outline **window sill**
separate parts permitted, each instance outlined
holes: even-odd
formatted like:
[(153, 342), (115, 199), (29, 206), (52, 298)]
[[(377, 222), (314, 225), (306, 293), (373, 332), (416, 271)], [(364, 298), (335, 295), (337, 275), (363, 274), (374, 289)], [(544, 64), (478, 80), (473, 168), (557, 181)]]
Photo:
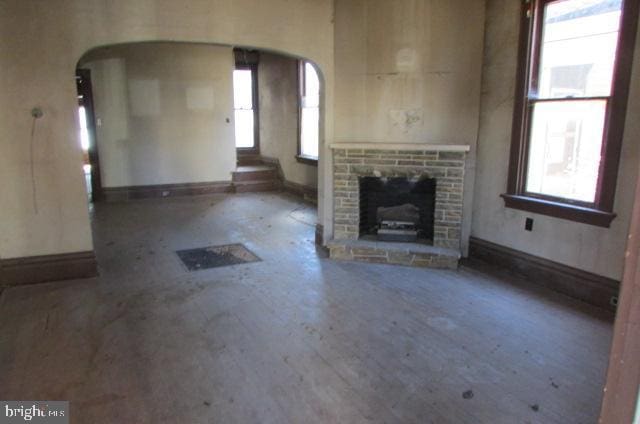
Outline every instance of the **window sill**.
[(608, 228), (612, 220), (616, 217), (615, 213), (603, 211), (601, 210), (580, 206), (520, 195), (508, 194), (502, 194), (506, 207), (540, 214), (596, 226)]
[(296, 155), (295, 157), (298, 162), (301, 163), (309, 165), (316, 166), (318, 165), (318, 159), (312, 157), (300, 155)]
[(254, 155), (259, 154), (259, 148), (256, 146), (252, 147), (236, 147), (237, 154), (240, 155)]

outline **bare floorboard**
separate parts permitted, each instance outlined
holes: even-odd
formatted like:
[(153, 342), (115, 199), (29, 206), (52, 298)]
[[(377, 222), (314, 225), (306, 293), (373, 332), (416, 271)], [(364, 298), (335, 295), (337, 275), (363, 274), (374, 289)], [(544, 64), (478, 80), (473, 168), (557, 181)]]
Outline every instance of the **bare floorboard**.
[[(315, 211), (294, 199), (280, 194), (241, 194), (96, 205), (93, 215), (94, 235), (100, 270), (100, 278), (4, 289), (0, 298), (0, 398), (70, 400), (72, 423), (168, 422), (199, 423), (596, 423), (611, 334), (611, 315), (493, 270), (462, 268), (457, 272), (331, 261), (313, 246)], [(263, 261), (189, 273), (175, 254), (177, 250), (242, 242)]]

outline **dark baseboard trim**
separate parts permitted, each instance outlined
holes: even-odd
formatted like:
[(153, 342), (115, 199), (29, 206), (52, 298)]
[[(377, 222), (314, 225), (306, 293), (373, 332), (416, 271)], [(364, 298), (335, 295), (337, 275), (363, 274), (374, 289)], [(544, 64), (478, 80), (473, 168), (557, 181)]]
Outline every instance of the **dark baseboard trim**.
[(470, 237), (469, 246), (469, 263), (479, 261), (508, 270), (534, 283), (564, 294), (568, 296), (605, 309), (615, 311), (620, 284), (618, 281), (532, 255), (474, 237)]
[(323, 225), (319, 224), (316, 224), (315, 233), (315, 244), (319, 246), (324, 246), (324, 242), (323, 233), (324, 229)]
[(14, 285), (38, 283), (53, 281), (94, 277), (98, 275), (97, 266), (97, 260), (93, 251), (80, 252), (61, 254), (4, 259), (0, 260), (0, 282), (4, 285)]
[(317, 188), (290, 181), (285, 178), (279, 159), (265, 156), (260, 156), (261, 160), (276, 167), (278, 178), (281, 182), (283, 191), (284, 191), (302, 198), (304, 200), (312, 203), (317, 204), (318, 191)]
[(307, 186), (297, 183), (286, 180), (285, 179), (282, 183), (283, 190), (289, 193), (300, 197), (304, 200), (312, 203), (317, 204), (318, 192), (316, 188)]
[(279, 180), (282, 182), (285, 180), (284, 173), (279, 160), (280, 159), (276, 158), (260, 155), (259, 157), (262, 163), (273, 165), (276, 169), (276, 172)]
[(234, 187), (231, 181), (220, 181), (216, 182), (207, 182), (189, 183), (156, 185), (134, 186), (103, 188), (103, 199), (108, 202), (114, 202), (138, 199), (188, 196), (218, 193), (227, 193), (234, 192)]

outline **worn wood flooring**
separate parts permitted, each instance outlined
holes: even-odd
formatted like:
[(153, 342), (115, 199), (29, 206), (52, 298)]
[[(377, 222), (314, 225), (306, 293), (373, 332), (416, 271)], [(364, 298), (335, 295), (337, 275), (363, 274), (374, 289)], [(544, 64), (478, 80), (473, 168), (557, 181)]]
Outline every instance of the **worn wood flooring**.
[[(596, 423), (612, 328), (610, 315), (500, 273), (464, 268), (456, 272), (332, 261), (314, 246), (315, 210), (288, 196), (264, 193), (97, 204), (93, 213), (94, 237), (101, 272), (99, 278), (4, 289), (0, 299), (0, 399), (42, 399), (71, 401), (71, 423), (543, 423), (547, 424)], [(182, 264), (175, 250), (241, 242), (263, 261), (190, 273)]]

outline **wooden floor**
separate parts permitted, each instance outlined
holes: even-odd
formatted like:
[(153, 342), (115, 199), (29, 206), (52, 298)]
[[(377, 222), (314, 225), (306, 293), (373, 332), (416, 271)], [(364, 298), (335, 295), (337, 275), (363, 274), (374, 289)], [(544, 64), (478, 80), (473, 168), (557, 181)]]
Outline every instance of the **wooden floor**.
[[(4, 289), (0, 302), (0, 399), (71, 400), (71, 423), (363, 423), (596, 423), (611, 333), (611, 319), (607, 314), (544, 290), (532, 289), (504, 276), (464, 268), (459, 271), (439, 271), (384, 265), (338, 262), (327, 259), (313, 246), (315, 211), (293, 199), (275, 194), (245, 194), (96, 205), (94, 213), (94, 234), (101, 276), (94, 279)], [(263, 261), (189, 273), (179, 261), (176, 250), (241, 242)]]

